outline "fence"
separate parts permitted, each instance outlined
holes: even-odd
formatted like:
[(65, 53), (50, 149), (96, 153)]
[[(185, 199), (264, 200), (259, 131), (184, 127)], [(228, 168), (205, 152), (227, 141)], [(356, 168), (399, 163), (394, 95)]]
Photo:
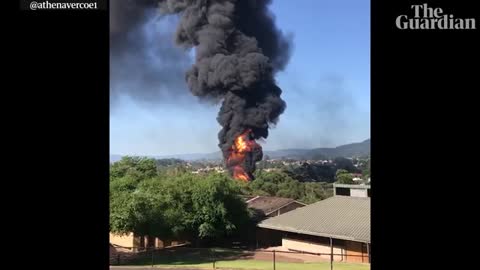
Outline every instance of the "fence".
[(364, 262), (356, 264), (358, 267), (351, 268), (352, 263), (348, 269), (360, 269), (358, 270), (370, 269), (368, 264), (370, 256), (341, 253), (315, 253), (286, 250), (247, 250), (243, 249), (209, 248), (173, 247), (172, 248), (154, 249), (155, 248), (135, 253), (110, 253), (110, 263), (112, 266), (123, 265), (131, 265), (153, 267), (158, 265), (165, 266), (179, 266), (190, 267), (195, 266), (204, 268), (221, 269), (239, 269), (246, 268), (282, 270), (290, 269), (295, 266), (299, 269), (307, 269), (302, 266), (309, 266), (314, 267), (309, 269), (334, 269), (337, 265), (339, 270), (344, 268), (340, 266), (348, 262), (348, 258), (357, 257), (357, 261)]

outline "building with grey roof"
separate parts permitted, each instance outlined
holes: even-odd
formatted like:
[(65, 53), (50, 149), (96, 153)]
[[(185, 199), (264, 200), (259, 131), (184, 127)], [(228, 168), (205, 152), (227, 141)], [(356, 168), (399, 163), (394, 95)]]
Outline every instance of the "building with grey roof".
[(333, 251), (335, 261), (362, 262), (368, 262), (370, 250), (370, 185), (334, 185), (335, 195), (329, 198), (262, 221), (258, 225), (257, 241), (263, 246), (280, 246), (286, 250), (314, 253), (323, 253), (325, 257), (329, 258)]
[(271, 196), (254, 196), (256, 197), (246, 199), (247, 206), (255, 211), (258, 215), (260, 219), (264, 219), (266, 217), (272, 217), (280, 215), (301, 207), (307, 205), (303, 203), (290, 198), (277, 197)]

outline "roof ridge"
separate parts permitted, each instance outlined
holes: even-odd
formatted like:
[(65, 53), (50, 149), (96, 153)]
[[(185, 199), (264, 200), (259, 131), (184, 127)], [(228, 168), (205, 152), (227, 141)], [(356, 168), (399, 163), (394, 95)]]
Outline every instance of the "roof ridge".
[(302, 205), (306, 206), (306, 204), (302, 203), (299, 202), (293, 199), (289, 198), (290, 199), (291, 199), (290, 201), (286, 202), (287, 203), (281, 205), (267, 213), (266, 213), (267, 215), (272, 213), (290, 204), (295, 202), (298, 203), (302, 204)]
[(255, 197), (248, 200), (245, 202), (247, 203), (251, 202), (261, 197), (262, 196), (255, 196)]

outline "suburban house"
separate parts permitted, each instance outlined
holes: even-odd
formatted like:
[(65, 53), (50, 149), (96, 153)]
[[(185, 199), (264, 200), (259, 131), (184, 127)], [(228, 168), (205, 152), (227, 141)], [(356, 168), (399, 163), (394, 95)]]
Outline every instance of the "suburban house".
[(288, 212), (298, 208), (307, 205), (290, 198), (277, 197), (267, 196), (252, 196), (246, 198), (247, 207), (252, 209), (256, 211), (260, 219), (264, 219), (264, 218), (277, 216)]
[(329, 260), (333, 254), (333, 261), (356, 262), (369, 262), (370, 254), (370, 185), (334, 185), (334, 196), (307, 206), (296, 209), (284, 214), (266, 219), (258, 224), (257, 239), (257, 245), (264, 247), (276, 247), (280, 250), (285, 250), (319, 254)]
[(130, 233), (125, 235), (119, 235), (110, 233), (110, 245), (118, 251), (127, 252), (136, 252), (145, 250), (151, 248), (163, 248), (167, 247), (174, 246), (186, 243), (185, 241), (162, 240), (156, 237), (142, 236), (135, 235), (134, 233)]
[(370, 186), (368, 185), (359, 185), (339, 184), (334, 184), (334, 196), (338, 196), (337, 195), (341, 196), (362, 197), (366, 197), (370, 198)]

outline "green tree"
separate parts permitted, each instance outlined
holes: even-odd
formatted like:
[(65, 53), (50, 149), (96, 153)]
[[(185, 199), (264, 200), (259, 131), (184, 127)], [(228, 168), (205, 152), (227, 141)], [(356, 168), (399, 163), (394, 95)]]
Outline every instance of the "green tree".
[[(271, 171), (269, 172), (261, 171), (256, 173), (255, 180), (249, 183), (250, 188), (256, 196), (262, 194), (272, 196), (279, 196), (278, 193), (281, 189), (287, 188), (285, 182), (295, 181), (289, 176), (285, 173), (280, 171)], [(281, 193), (284, 194), (283, 190)]]
[[(275, 196), (291, 198), (304, 202), (308, 204), (333, 196), (333, 187), (331, 183), (319, 182), (301, 182), (291, 177), (292, 172), (288, 171), (271, 171), (269, 172), (261, 171), (255, 173), (255, 180), (247, 184), (247, 187), (243, 189), (243, 194), (267, 196)], [(348, 173), (347, 171), (341, 171), (338, 173)]]
[(349, 172), (347, 170), (343, 169), (338, 169), (335, 174), (335, 176), (337, 179), (339, 175), (345, 174), (349, 174)]
[(157, 167), (156, 162), (154, 159), (142, 157), (138, 157), (124, 156), (121, 160), (114, 163), (110, 166), (110, 177), (117, 178), (126, 176), (130, 176), (139, 179), (151, 178), (157, 175)]
[(332, 196), (332, 188), (330, 183), (329, 185), (331, 186), (327, 186), (323, 183), (304, 183), (303, 187), (304, 189), (304, 194), (300, 200), (301, 201), (305, 203), (310, 204), (327, 198)]
[(352, 176), (347, 170), (339, 169), (336, 173), (336, 183), (343, 184), (354, 184), (353, 178)]
[(117, 179), (112, 183), (110, 185), (110, 231), (116, 233), (122, 234), (131, 232), (140, 233), (146, 233), (142, 231), (143, 224), (146, 222), (144, 211), (140, 210), (145, 208), (145, 203), (139, 195), (141, 195), (135, 192), (138, 182), (134, 179), (128, 177)]
[(362, 168), (362, 175), (364, 179), (368, 179), (370, 176), (370, 157), (366, 162), (364, 168)]
[(133, 232), (143, 235), (148, 235), (162, 237), (180, 237), (194, 240), (205, 239), (216, 239), (233, 234), (247, 226), (249, 222), (249, 213), (243, 200), (240, 196), (241, 188), (236, 182), (223, 174), (211, 174), (204, 176), (180, 172), (174, 175), (160, 174), (159, 176), (138, 181), (130, 177), (114, 178), (110, 185), (110, 231), (118, 233), (126, 233)]

